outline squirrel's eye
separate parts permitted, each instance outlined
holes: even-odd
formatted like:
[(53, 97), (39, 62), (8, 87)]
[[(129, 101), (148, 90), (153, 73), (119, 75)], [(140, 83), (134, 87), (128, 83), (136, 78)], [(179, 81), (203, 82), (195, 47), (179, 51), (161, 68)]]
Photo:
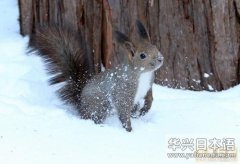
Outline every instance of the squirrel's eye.
[(142, 59), (146, 58), (146, 56), (143, 52), (142, 54), (141, 52), (140, 57)]

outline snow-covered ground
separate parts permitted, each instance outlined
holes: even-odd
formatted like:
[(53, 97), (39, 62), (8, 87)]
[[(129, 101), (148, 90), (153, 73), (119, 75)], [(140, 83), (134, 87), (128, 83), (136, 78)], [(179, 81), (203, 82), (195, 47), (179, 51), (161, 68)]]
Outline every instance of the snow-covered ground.
[[(54, 93), (56, 87), (48, 86), (47, 81), (48, 77), (44, 70), (44, 65), (38, 57), (26, 54), (26, 46), (29, 38), (24, 38), (19, 35), (17, 0), (0, 0), (0, 87), (0, 164), (46, 164), (50, 163), (67, 164), (77, 163), (82, 164), (94, 164), (123, 163), (128, 164), (147, 163), (151, 164), (168, 163), (196, 163), (197, 159), (174, 159), (168, 158), (167, 153), (171, 152), (168, 141), (172, 138), (194, 138), (195, 141), (198, 138), (234, 138), (236, 151), (239, 155), (240, 143), (240, 86), (219, 93), (201, 92), (196, 92), (171, 89), (154, 85), (154, 101), (151, 111), (145, 116), (141, 118), (132, 120), (133, 128), (133, 132), (129, 133), (124, 130), (116, 117), (109, 118), (104, 125), (96, 125), (91, 121), (82, 120), (70, 112), (67, 107), (62, 104)], [(238, 157), (232, 162), (240, 164), (240, 158)], [(180, 152), (185, 153), (182, 149)]]

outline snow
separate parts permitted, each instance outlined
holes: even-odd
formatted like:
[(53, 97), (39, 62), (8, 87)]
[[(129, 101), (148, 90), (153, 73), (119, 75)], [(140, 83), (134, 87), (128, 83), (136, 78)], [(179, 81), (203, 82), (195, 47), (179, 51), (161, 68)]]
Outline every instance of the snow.
[(211, 77), (210, 76), (208, 73), (204, 73), (204, 77), (207, 78)]
[[(28, 38), (19, 36), (17, 0), (0, 0), (0, 7), (0, 84), (1, 88), (0, 93), (0, 164), (40, 164), (47, 163), (69, 164), (73, 163), (88, 164), (129, 163), (133, 164), (138, 163), (148, 163), (152, 164), (163, 163), (196, 163), (196, 159), (168, 159), (166, 153), (168, 150), (167, 142), (170, 137), (184, 136), (189, 137), (232, 137), (236, 138), (236, 144), (238, 154), (239, 154), (240, 112), (240, 86), (234, 87), (226, 91), (216, 93), (203, 91), (199, 92), (188, 91), (165, 88), (157, 85), (153, 85), (154, 102), (151, 110), (147, 115), (138, 119), (132, 119), (133, 132), (129, 133), (124, 130), (116, 117), (111, 117), (102, 125), (95, 125), (92, 121), (80, 120), (67, 106), (63, 105), (54, 93), (58, 86), (48, 86), (47, 81), (48, 77), (45, 72), (41, 59), (33, 55), (26, 55), (26, 49)], [(237, 160), (232, 163), (240, 163)]]
[(210, 85), (208, 83), (208, 88), (211, 92), (212, 91), (215, 89)]

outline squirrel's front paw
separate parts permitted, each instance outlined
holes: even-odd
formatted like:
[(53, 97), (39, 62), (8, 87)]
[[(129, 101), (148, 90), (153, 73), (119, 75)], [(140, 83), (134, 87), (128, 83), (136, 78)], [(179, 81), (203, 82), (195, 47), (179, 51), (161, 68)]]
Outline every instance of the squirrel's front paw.
[(147, 112), (148, 114), (149, 108), (144, 107), (140, 110), (139, 114), (140, 112), (139, 116), (144, 116)]
[(136, 103), (131, 111), (131, 117), (134, 118), (138, 118), (140, 115), (139, 110), (140, 106), (139, 103), (137, 105)]

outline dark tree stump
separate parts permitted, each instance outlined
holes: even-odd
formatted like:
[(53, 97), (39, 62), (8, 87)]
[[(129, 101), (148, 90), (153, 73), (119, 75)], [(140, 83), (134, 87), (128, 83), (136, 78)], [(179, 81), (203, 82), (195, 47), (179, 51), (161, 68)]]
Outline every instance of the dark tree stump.
[(135, 20), (139, 19), (145, 24), (149, 31), (153, 43), (157, 45), (165, 58), (164, 66), (156, 73), (156, 82), (163, 85), (175, 88), (184, 88), (194, 90), (222, 90), (239, 84), (240, 80), (240, 53), (239, 49), (240, 29), (240, 0), (139, 0), (19, 0), (21, 34), (26, 35), (32, 33), (37, 25), (52, 22), (58, 22), (59, 24), (70, 23), (77, 29), (82, 32), (89, 46), (89, 49), (92, 53), (97, 72), (100, 71), (100, 64), (102, 63), (108, 68), (121, 62), (126, 59), (123, 54), (123, 50), (118, 47), (112, 36), (112, 31), (117, 29), (129, 35), (131, 39), (136, 39)]

